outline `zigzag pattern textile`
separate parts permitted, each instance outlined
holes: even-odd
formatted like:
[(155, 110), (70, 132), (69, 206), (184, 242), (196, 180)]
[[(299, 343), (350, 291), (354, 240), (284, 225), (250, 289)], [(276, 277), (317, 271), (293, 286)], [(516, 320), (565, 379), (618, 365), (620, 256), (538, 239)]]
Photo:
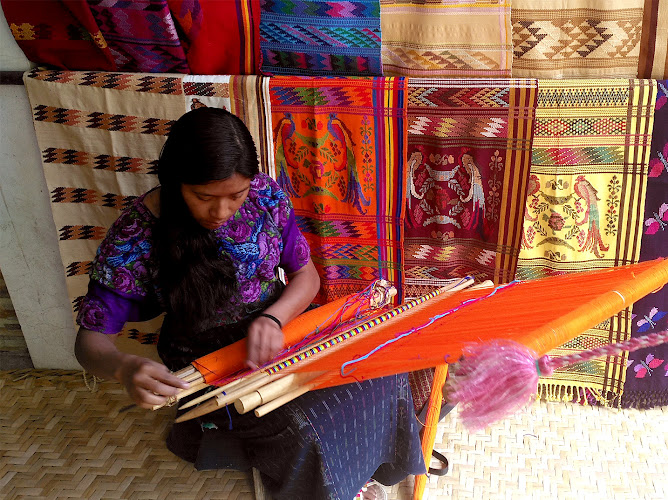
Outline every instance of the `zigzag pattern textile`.
[(446, 279), (471, 275), (481, 280), (491, 279), (497, 284), (511, 281), (515, 274), (529, 173), (537, 92), (537, 80), (444, 80), (410, 79), (408, 102), (408, 193), (405, 244), (407, 296), (419, 296), (445, 284)]
[(383, 0), (381, 4), (382, 58), (384, 74), (417, 77), (465, 78), (469, 77), (488, 78), (507, 78), (511, 76), (512, 57), (511, 16), (510, 2), (502, 0)]
[(130, 2), (123, 0), (88, 0), (91, 11), (113, 55), (116, 66), (120, 71), (158, 73), (172, 72), (189, 73), (187, 62), (166, 0), (134, 0)]
[(167, 0), (172, 14), (183, 35), (183, 42), (189, 67), (193, 74), (208, 75), (239, 75), (258, 74), (260, 61), (259, 27), (260, 17), (260, 0)]
[[(657, 93), (650, 159), (648, 169), (647, 191), (643, 220), (643, 233), (641, 238), (640, 261), (646, 261), (668, 256), (668, 80), (657, 81)], [(653, 347), (636, 351), (629, 354), (626, 377), (621, 407), (647, 408), (668, 405), (668, 343)], [(631, 324), (631, 334), (634, 338), (668, 328), (668, 287), (665, 287), (634, 303)]]
[(262, 56), (262, 71), (266, 74), (280, 75), (365, 76), (382, 75), (381, 56), (380, 10), (378, 0), (331, 1), (315, 0), (261, 0), (260, 41)]
[[(186, 111), (181, 77), (94, 72), (40, 71), (35, 70), (25, 74), (24, 79), (30, 102), (47, 185), (50, 193), (52, 212), (59, 238), (59, 248), (66, 276), (66, 283), (74, 317), (88, 284), (88, 271), (97, 248), (109, 227), (132, 200), (158, 184), (157, 173), (157, 159), (172, 123)], [(160, 318), (149, 322), (128, 323), (119, 338), (121, 348), (128, 352), (155, 357), (154, 347), (161, 322)]]
[[(641, 52), (641, 35), (645, 40), (643, 14), (644, 0), (513, 0), (512, 11), (514, 54), (512, 75), (518, 77), (557, 78), (592, 78), (603, 77), (634, 78), (638, 76), (639, 57)], [(653, 44), (646, 39), (643, 46), (648, 47)]]
[(14, 39), (30, 61), (63, 69), (102, 70), (113, 71), (118, 69), (106, 41), (95, 21), (86, 0), (69, 0), (65, 1), (43, 0), (34, 0), (29, 2), (29, 9), (25, 0), (1, 0), (2, 9)]
[(403, 296), (403, 242), (406, 136), (406, 81), (402, 78), (359, 78), (275, 77), (270, 80), (270, 88), (277, 181), (291, 197), (299, 225), (312, 250), (312, 257), (321, 277), (321, 291), (316, 299), (323, 304), (363, 289), (372, 281), (383, 277), (398, 288), (400, 301)]
[[(657, 86), (654, 80), (540, 80), (532, 159), (517, 279), (529, 279), (570, 272), (599, 269), (639, 262), (650, 152), (650, 131), (653, 125)], [(625, 380), (627, 355), (622, 354), (579, 364), (558, 370), (548, 379), (540, 379), (539, 394), (549, 400), (573, 400), (619, 406)], [(631, 333), (631, 311), (630, 307), (549, 354), (559, 356), (629, 339)]]

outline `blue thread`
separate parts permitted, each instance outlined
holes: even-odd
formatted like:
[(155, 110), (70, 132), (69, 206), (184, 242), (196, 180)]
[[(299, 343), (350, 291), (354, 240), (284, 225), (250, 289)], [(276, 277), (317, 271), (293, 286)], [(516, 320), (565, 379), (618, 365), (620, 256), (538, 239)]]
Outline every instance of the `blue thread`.
[(433, 324), (436, 320), (441, 319), (459, 310), (468, 304), (473, 303), (488, 298), (497, 293), (497, 291), (507, 288), (519, 282), (520, 281), (515, 280), (507, 284), (501, 285), (493, 289), (491, 293), (484, 297), (480, 297), (464, 301), (460, 306), (433, 317), (425, 324), (402, 334), (397, 335), (394, 339), (391, 339), (378, 346), (368, 353), (356, 359), (348, 361), (342, 364), (340, 372), (342, 377), (348, 376), (355, 371), (356, 367), (346, 373), (345, 370), (347, 366), (362, 361), (366, 359), (379, 350), (386, 346)]
[(535, 364), (537, 372), (539, 377), (542, 376), (542, 373), (540, 369), (538, 360), (535, 360)]

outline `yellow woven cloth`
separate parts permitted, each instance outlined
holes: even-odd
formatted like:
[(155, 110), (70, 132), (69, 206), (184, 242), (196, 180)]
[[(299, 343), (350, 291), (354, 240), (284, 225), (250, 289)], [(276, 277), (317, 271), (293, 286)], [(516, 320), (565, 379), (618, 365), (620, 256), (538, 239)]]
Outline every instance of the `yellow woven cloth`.
[(637, 77), (643, 19), (643, 0), (513, 0), (512, 11), (512, 23), (514, 48), (513, 77), (556, 78)]
[(510, 77), (512, 62), (512, 43), (510, 21), (510, 2), (503, 0), (381, 0), (382, 59), (384, 75), (393, 75), (431, 77)]
[[(649, 80), (540, 80), (533, 147), (533, 155), (517, 276), (521, 280), (569, 272), (599, 269), (638, 262), (642, 229), (651, 135), (657, 82)], [(541, 379), (540, 394), (549, 399), (583, 399), (586, 388), (603, 404), (619, 404), (625, 377), (626, 358), (626, 354), (586, 362), (559, 370), (549, 379)], [(631, 311), (627, 309), (549, 354), (557, 356), (629, 339)]]

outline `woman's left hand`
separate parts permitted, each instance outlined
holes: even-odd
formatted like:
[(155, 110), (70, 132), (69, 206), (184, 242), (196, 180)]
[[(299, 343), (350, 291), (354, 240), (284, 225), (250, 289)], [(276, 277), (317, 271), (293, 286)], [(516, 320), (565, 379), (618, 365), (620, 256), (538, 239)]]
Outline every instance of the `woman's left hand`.
[(274, 358), (284, 347), (284, 337), (283, 333), (275, 321), (269, 318), (260, 316), (252, 322), (248, 329), (247, 336), (247, 360), (246, 364), (253, 369), (264, 364)]

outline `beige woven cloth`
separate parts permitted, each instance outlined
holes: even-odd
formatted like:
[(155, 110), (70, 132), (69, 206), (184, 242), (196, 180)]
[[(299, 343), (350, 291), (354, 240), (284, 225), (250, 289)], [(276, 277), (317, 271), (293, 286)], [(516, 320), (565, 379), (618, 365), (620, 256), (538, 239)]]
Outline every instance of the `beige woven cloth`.
[[(173, 413), (168, 409), (152, 412), (135, 408), (121, 413), (129, 401), (119, 384), (104, 381), (92, 394), (85, 386), (80, 371), (21, 370), (0, 372), (0, 497), (4, 500), (35, 499), (151, 499), (188, 500), (203, 499), (252, 500), (254, 496), (251, 474), (224, 470), (199, 472), (166, 450), (163, 440)], [(584, 496), (609, 500), (663, 499), (668, 478), (668, 410), (616, 410), (560, 404), (537, 403), (525, 411), (478, 433), (470, 434), (459, 424), (456, 410), (439, 424), (435, 448), (446, 455), (451, 465), (449, 475), (429, 478), (424, 500), (580, 499)], [(412, 498), (412, 477), (389, 489), (389, 499), (406, 500)]]
[(510, 2), (503, 0), (381, 0), (382, 60), (384, 74), (430, 78), (437, 77), (450, 77), (461, 78), (468, 77), (501, 78), (510, 76), (512, 61), (512, 43), (510, 23)]
[(623, 77), (633, 78), (637, 76), (643, 25), (643, 0), (512, 0), (512, 22), (514, 51), (513, 70), (513, 77), (550, 78)]
[(668, 0), (644, 0), (643, 23), (643, 29), (639, 59), (638, 74), (638, 78), (647, 78), (664, 79), (668, 78)]

